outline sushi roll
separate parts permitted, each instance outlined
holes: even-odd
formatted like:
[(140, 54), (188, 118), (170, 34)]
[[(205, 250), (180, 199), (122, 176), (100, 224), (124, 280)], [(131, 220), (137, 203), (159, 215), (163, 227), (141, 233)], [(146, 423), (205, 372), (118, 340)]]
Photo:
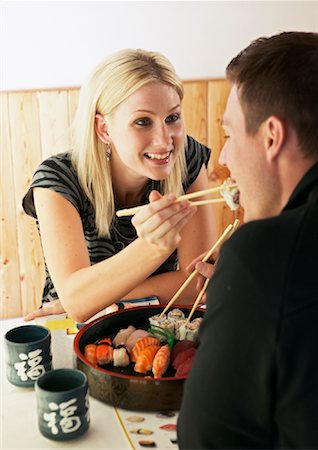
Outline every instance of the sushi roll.
[(198, 339), (198, 332), (203, 319), (202, 320), (202, 317), (192, 320), (187, 326), (187, 328), (186, 339), (196, 342)]
[[(164, 314), (161, 318), (159, 314), (149, 318), (149, 321), (152, 328), (151, 333), (156, 337), (162, 342), (166, 342), (170, 335), (174, 336), (174, 332), (175, 328), (174, 322), (171, 320), (165, 315)], [(169, 333), (165, 333), (165, 329), (167, 332)]]
[(185, 318), (185, 314), (179, 309), (178, 308), (174, 308), (168, 313), (167, 318), (173, 321), (178, 321)]
[(227, 178), (222, 185), (222, 190), (221, 188), (220, 193), (231, 210), (232, 211), (236, 210), (240, 206), (239, 199), (239, 190), (237, 186), (232, 187), (228, 187), (236, 183), (231, 178)]
[(186, 324), (186, 319), (180, 319), (179, 321), (175, 322), (175, 332), (174, 330), (176, 340), (182, 341), (183, 340), (187, 339), (187, 328), (185, 324)]

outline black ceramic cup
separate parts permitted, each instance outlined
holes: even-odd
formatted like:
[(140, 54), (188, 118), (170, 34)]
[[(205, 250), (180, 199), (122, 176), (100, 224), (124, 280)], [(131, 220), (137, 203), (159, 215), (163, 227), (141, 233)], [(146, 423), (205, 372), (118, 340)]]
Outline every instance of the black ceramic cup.
[(47, 328), (36, 325), (25, 325), (12, 329), (5, 334), (6, 368), (7, 378), (10, 383), (20, 387), (33, 387), (36, 379), (44, 373), (52, 369), (51, 340), (51, 333)]
[(90, 421), (89, 412), (89, 396), (87, 379), (85, 374), (78, 369), (56, 369), (46, 373), (37, 379), (35, 386), (36, 397), (37, 399), (38, 424), (41, 434), (47, 438), (59, 441), (64, 441), (80, 437), (88, 430)]

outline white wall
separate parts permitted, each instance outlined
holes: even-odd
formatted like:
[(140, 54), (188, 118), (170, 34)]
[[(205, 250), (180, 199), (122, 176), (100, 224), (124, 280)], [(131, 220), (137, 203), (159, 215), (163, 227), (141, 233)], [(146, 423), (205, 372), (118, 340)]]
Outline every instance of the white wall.
[(318, 31), (318, 1), (292, 1), (254, 1), (250, 2), (236, 1), (99, 1), (41, 1), (37, 2), (25, 1), (2, 1), (1, 47), (2, 61), (2, 77), (1, 90), (13, 90), (46, 87), (79, 86), (91, 70), (104, 56), (122, 48), (130, 47), (134, 48), (139, 47), (163, 52), (174, 64), (179, 75), (184, 79), (193, 79), (223, 77), (226, 64), (236, 53), (253, 39), (261, 35), (269, 35), (284, 30)]

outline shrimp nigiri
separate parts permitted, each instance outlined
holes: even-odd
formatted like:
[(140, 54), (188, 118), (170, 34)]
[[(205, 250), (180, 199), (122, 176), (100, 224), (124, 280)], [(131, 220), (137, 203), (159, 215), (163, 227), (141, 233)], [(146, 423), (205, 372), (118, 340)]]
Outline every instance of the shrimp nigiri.
[(145, 348), (150, 345), (160, 345), (160, 340), (155, 337), (151, 336), (145, 336), (145, 337), (138, 339), (130, 353), (130, 355), (131, 361), (135, 362), (141, 351)]
[(171, 352), (169, 347), (167, 343), (166, 345), (162, 346), (155, 355), (153, 362), (152, 373), (153, 371), (154, 377), (154, 378), (158, 378), (160, 377), (164, 374), (168, 367), (170, 359), (170, 354)]
[(135, 371), (139, 373), (145, 373), (151, 370), (154, 357), (158, 350), (159, 350), (160, 346), (156, 345), (149, 345), (151, 346), (147, 346), (144, 350), (142, 350), (137, 359), (134, 368)]
[(112, 343), (110, 338), (105, 338), (100, 340), (97, 344), (96, 353), (97, 363), (100, 365), (108, 364), (108, 363), (112, 362), (113, 358), (113, 348)]

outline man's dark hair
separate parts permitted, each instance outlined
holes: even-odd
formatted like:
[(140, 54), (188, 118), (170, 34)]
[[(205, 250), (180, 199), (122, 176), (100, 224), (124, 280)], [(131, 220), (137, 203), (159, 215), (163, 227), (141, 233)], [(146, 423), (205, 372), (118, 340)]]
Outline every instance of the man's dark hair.
[(228, 65), (226, 69), (226, 76), (229, 81), (237, 86), (241, 105), (245, 116), (247, 132), (252, 134), (256, 132), (262, 122), (272, 115), (279, 117), (285, 123), (293, 127), (296, 132), (300, 148), (305, 156), (318, 160), (318, 33), (300, 32), (284, 32), (270, 37), (262, 37), (254, 41), (237, 55)]

